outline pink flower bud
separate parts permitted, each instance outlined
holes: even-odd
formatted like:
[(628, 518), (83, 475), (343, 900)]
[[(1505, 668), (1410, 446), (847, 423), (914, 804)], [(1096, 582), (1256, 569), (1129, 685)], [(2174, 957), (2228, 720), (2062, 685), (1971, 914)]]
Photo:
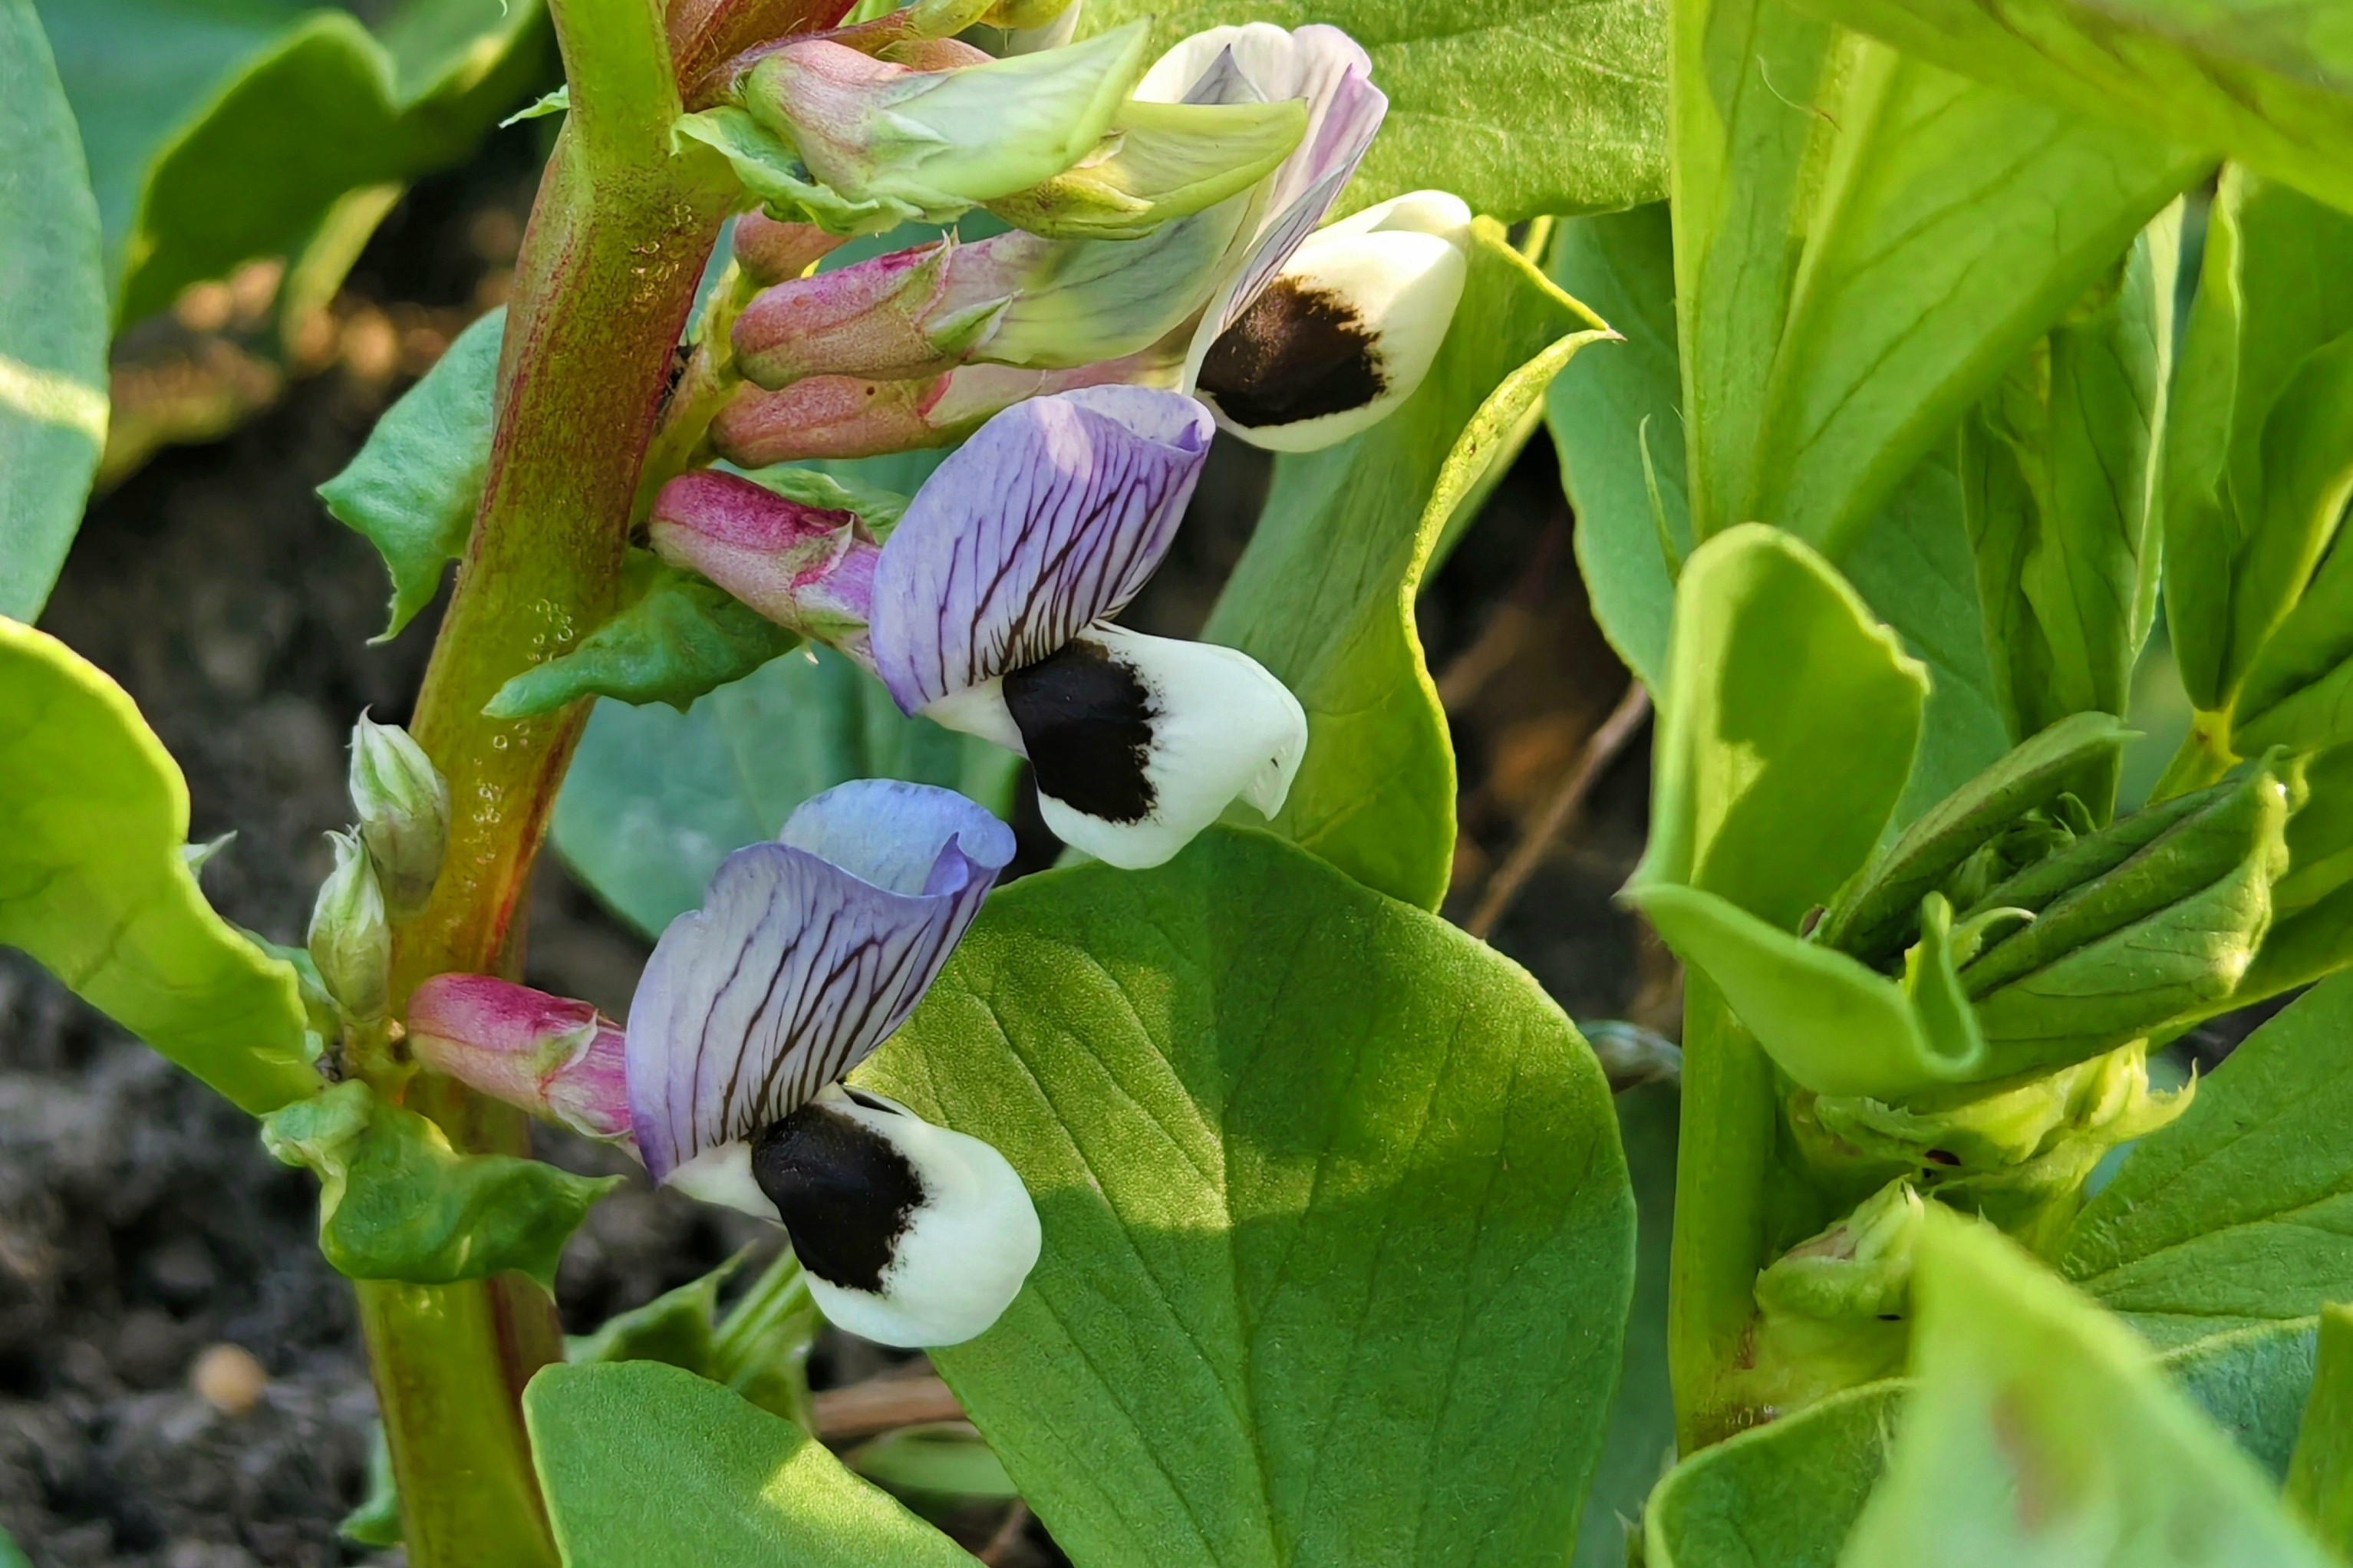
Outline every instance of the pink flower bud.
[(744, 374), (765, 388), (779, 389), (808, 377), (831, 374), (879, 379), (912, 379), (952, 370), (987, 337), (1019, 284), (991, 264), (989, 251), (957, 246), (953, 238), (767, 289), (752, 301), (735, 325), (732, 342)]
[(664, 560), (698, 572), (769, 620), (857, 656), (865, 647), (877, 544), (854, 513), (809, 507), (777, 495), (748, 479), (712, 470), (698, 470), (670, 480), (658, 496), (648, 527), (654, 548)]
[(754, 209), (737, 217), (732, 242), (736, 261), (753, 280), (765, 286), (800, 279), (812, 264), (848, 242), (849, 236), (834, 236), (813, 225), (779, 222)]
[(456, 973), (436, 976), (421, 984), (411, 996), (406, 1019), (408, 1047), (423, 1064), (477, 1090), (598, 1140), (627, 1142), (632, 1136), (626, 1073), (626, 1040), (621, 1027), (587, 1003), (560, 998), (494, 977)]

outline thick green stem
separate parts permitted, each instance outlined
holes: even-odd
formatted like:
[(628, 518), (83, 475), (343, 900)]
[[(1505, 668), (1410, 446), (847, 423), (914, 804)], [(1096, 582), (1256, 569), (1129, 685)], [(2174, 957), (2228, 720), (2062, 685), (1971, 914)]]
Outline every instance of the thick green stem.
[(1702, 974), (1687, 970), (1681, 1121), (1670, 1286), (1669, 1359), (1680, 1448), (1687, 1454), (1755, 1424), (1765, 1413), (1750, 1408), (1739, 1387), (1752, 1362), (1756, 1277), (1773, 1254), (1772, 1183), (1776, 1175), (1778, 1114), (1775, 1077), (1769, 1061)]
[[(393, 965), (396, 1011), (419, 980), (445, 972), (514, 973), (530, 868), (587, 708), (516, 722), (486, 720), (482, 708), (507, 679), (565, 650), (615, 606), (638, 471), (663, 396), (680, 331), (733, 190), (713, 162), (671, 156), (669, 129), (680, 110), (657, 0), (551, 0), (572, 94), (572, 113), (543, 181), (523, 247), (501, 355), (493, 449), (483, 499), (411, 728), (451, 784), (453, 817), (446, 864), (427, 910), (399, 931)], [(540, 1506), (518, 1399), (532, 1373), (562, 1354), (553, 1302), (536, 1285), (513, 1276), (447, 1287), (364, 1286), (363, 1320), (401, 1498), (411, 1568), (531, 1568), (557, 1562)], [(433, 1117), (461, 1149), (525, 1152), (528, 1128), (520, 1115), (427, 1074), (403, 1085), (395, 1068), (380, 1086)]]

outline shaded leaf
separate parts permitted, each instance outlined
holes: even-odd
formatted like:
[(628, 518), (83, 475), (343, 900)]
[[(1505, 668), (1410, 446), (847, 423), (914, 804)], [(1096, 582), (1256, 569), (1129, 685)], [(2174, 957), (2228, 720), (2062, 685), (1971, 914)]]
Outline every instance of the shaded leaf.
[(726, 1389), (673, 1367), (639, 1362), (594, 1366), (549, 1366), (523, 1392), (524, 1416), (556, 1541), (569, 1568), (970, 1568), (971, 1558), (953, 1542), (853, 1474), (798, 1426), (754, 1406)]
[(1293, 691), (1308, 713), (1310, 739), (1304, 763), (1274, 828), (1381, 891), (1434, 910), (1448, 887), (1455, 831), (1454, 764), (1445, 719), (1423, 658), (1413, 610), (1423, 574), (1459, 502), (1478, 482), (1504, 438), (1570, 355), (1602, 334), (1591, 316), (1549, 284), (1508, 245), (1496, 224), (1475, 222), (1468, 279), (1446, 342), (1419, 391), (1379, 426), (1323, 451), (1281, 457), (1264, 513), (1201, 635), (1250, 654)]
[(875, 1087), (1004, 1151), (1038, 1201), (1045, 1251), (1025, 1290), (993, 1330), (934, 1359), (1031, 1504), (1075, 1562), (1182, 1565), (1519, 1564), (1567, 1557), (1618, 1373), (1633, 1259), (1634, 1217), (1605, 1085), (1588, 1050), (1525, 974), (1448, 924), (1368, 890), (1271, 835), (1216, 827), (1164, 868), (1135, 874), (1089, 866), (1024, 879), (995, 896), (923, 1006), (868, 1069)]
[(752, 675), (703, 695), (685, 712), (600, 700), (586, 728), (554, 813), (553, 840), (568, 865), (611, 909), (650, 938), (678, 914), (700, 906), (704, 887), (724, 856), (746, 844), (775, 837), (794, 806), (837, 784), (861, 777), (902, 778), (955, 787), (1002, 816), (1008, 816), (1019, 761), (1008, 752), (902, 714), (880, 682), (836, 653), (814, 648), (770, 662)]
[(2059, 1254), (2062, 1272), (2156, 1342), (2168, 1345), (2251, 1323), (2307, 1318), (2329, 1301), (2353, 1297), (2353, 1146), (2341, 1134), (2353, 1114), (2353, 979), (2337, 979), (2314, 990), (2258, 1029), (2201, 1086), (2196, 1100), (2180, 1121), (2138, 1143), (2116, 1177), (2079, 1215)]
[(437, 595), (445, 565), (463, 555), (486, 479), (491, 451), (493, 395), (505, 320), (503, 306), (469, 325), (425, 375), (376, 422), (361, 449), (342, 472), (318, 489), (332, 515), (375, 544), (395, 587), (385, 639), (397, 634)]
[(565, 1337), (565, 1360), (575, 1364), (631, 1361), (655, 1361), (708, 1377), (713, 1376), (716, 1306), (719, 1289), (744, 1262), (741, 1251), (708, 1273), (607, 1319), (589, 1334)]
[(547, 67), (546, 35), (538, 0), (406, 0), (392, 7), (375, 35), (343, 9), (302, 10), (265, 0), (37, 0), (81, 132), (99, 205), (116, 323), (128, 324), (168, 304), (186, 284), (224, 275), (245, 260), (294, 252), (347, 191), (400, 182), (459, 161), (508, 109), (525, 97)]
[(1862, 527), (1998, 374), (2112, 266), (2144, 224), (2199, 174), (2200, 159), (2153, 139), (1957, 77), (1766, 0), (1694, 0), (1675, 15), (1677, 267), (1694, 521), (1702, 538), (1743, 521), (1771, 521), (1842, 558)]
[(2313, 1384), (2287, 1475), (2285, 1493), (2289, 1504), (2340, 1554), (2353, 1546), (2353, 1308), (2332, 1302), (2321, 1313)]
[(2134, 1337), (1989, 1226), (1932, 1206), (1915, 1265), (1914, 1387), (1887, 1469), (1838, 1560), (1843, 1568), (2033, 1562), (2055, 1568), (2255, 1563), (2322, 1568), (2327, 1559), (2286, 1516), (2262, 1471), (2155, 1370)]
[(583, 1178), (534, 1160), (498, 1154), (459, 1154), (438, 1125), (414, 1111), (380, 1102), (364, 1082), (351, 1079), (263, 1118), (263, 1143), (282, 1164), (310, 1168), (321, 1182), (320, 1247), (330, 1264), (349, 1278), (438, 1285), (519, 1270), (552, 1292), (556, 1264), (566, 1241), (592, 1205), (621, 1182), (621, 1177)]
[(1343, 200), (1353, 210), (1417, 189), (1440, 188), (1460, 195), (1475, 210), (1508, 223), (1547, 214), (1611, 210), (1662, 197), (1666, 188), (1665, 5), (1662, 0), (1605, 0), (1582, 5), (1556, 0), (1501, 0), (1470, 14), (1399, 0), (1298, 0), (1276, 7), (1240, 0), (1096, 0), (1082, 14), (1082, 27), (1096, 34), (1143, 16), (1153, 19), (1155, 52), (1209, 26), (1271, 21), (1289, 28), (1314, 22), (1338, 26), (1367, 48), (1375, 82), (1391, 100), (1387, 121)]
[(31, 0), (0, 0), (0, 614), (28, 623), (37, 618), (80, 521), (85, 500), (105, 438), (108, 413), (106, 355), (109, 324), (99, 254), (98, 220), (76, 129)]
[(184, 858), (189, 808), (184, 776), (119, 686), (53, 637), (0, 617), (0, 942), (22, 948), (91, 1005), (246, 1110), (259, 1114), (312, 1093), (320, 1084), (295, 969), (268, 955), (210, 909)]
[(996, 1456), (969, 1423), (947, 1422), (899, 1428), (862, 1444), (844, 1456), (844, 1462), (860, 1475), (897, 1495), (929, 1504), (956, 1505), (971, 1500), (1009, 1500), (1018, 1495)]

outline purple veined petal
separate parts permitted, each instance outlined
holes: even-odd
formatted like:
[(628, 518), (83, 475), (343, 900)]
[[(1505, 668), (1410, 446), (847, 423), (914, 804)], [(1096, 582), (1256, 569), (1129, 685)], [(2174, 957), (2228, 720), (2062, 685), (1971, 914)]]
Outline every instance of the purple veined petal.
[(629, 1104), (639, 1152), (658, 1182), (706, 1150), (744, 1140), (791, 1113), (863, 1059), (902, 1024), (927, 989), (1014, 852), (1013, 832), (979, 805), (945, 788), (869, 779), (837, 786), (797, 808), (778, 839), (731, 854), (713, 879), (702, 909), (678, 917), (663, 933), (638, 986), (626, 1034)]
[(875, 668), (903, 710), (910, 711), (1046, 657), (1090, 623), (1115, 614), (1139, 593), (1168, 548), (1206, 457), (1214, 425), (1203, 405), (1182, 395), (1145, 387), (1099, 386), (1025, 401), (991, 419), (928, 479), (885, 545), (876, 568), (871, 638)]

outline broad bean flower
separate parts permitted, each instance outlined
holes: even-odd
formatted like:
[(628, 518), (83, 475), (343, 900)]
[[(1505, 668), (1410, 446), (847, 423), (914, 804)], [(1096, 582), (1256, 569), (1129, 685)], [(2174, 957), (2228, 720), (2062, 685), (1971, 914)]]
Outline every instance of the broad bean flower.
[[(734, 361), (750, 380), (712, 424), (720, 452), (750, 467), (815, 456), (857, 456), (947, 442), (1017, 400), (1086, 385), (1125, 383), (1200, 389), (1238, 436), (1282, 450), (1329, 445), (1383, 417), (1419, 383), (1459, 301), (1466, 269), (1470, 213), (1456, 197), (1419, 192), (1315, 233), (1356, 169), (1387, 110), (1363, 50), (1337, 28), (1253, 26), (1213, 29), (1180, 43), (1144, 75), (1123, 115), (1141, 128), (1157, 112), (1303, 105), (1296, 147), (1250, 189), (1182, 216), (1113, 237), (1069, 237), (1024, 209), (1005, 211), (1023, 229), (964, 245), (953, 237), (808, 278), (783, 278), (753, 300), (733, 325)], [(1039, 191), (1118, 183), (1083, 163)], [(1225, 176), (1266, 170), (1229, 153)], [(1263, 141), (1282, 129), (1271, 122), (1248, 128)], [(1149, 160), (1147, 142), (1124, 154)]]
[(841, 1081), (905, 1021), (932, 983), (1014, 852), (1011, 830), (954, 791), (890, 781), (859, 781), (824, 793), (795, 810), (776, 840), (740, 849), (721, 865), (700, 909), (679, 916), (665, 931), (638, 983), (625, 1029), (590, 1006), (485, 976), (449, 974), (427, 981), (410, 999), (406, 1037), (420, 1061), (494, 1097), (633, 1151), (659, 1183), (784, 1225), (822, 1311), (838, 1325), (885, 1344), (949, 1345), (983, 1331), (1016, 1296), (1041, 1246), (1036, 1211), (1013, 1168), (986, 1142), (923, 1121), (901, 1104)]
[(807, 508), (736, 475), (703, 471), (672, 480), (655, 501), (649, 532), (658, 552), (708, 577), (766, 616), (857, 658), (881, 677), (902, 710), (1008, 747), (1031, 761), (1046, 824), (1067, 842), (1111, 864), (1134, 868), (1164, 863), (1239, 797), (1271, 816), (1284, 801), (1307, 744), (1304, 714), (1293, 694), (1255, 661), (1232, 649), (1138, 634), (1110, 623), (1140, 592), (1170, 545), (1206, 457), (1213, 425), (1202, 405), (1177, 393), (1111, 385), (1030, 400), (997, 415), (935, 471), (879, 545), (851, 514)]

